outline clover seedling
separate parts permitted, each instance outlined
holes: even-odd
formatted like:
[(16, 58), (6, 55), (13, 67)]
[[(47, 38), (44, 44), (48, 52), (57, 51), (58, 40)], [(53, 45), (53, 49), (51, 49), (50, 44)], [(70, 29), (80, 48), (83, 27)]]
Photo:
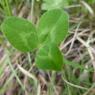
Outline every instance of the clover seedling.
[(14, 17), (16, 16), (8, 17), (6, 18), (1, 26), (1, 29), (10, 43), (17, 49), (22, 52), (28, 52), (32, 51), (36, 49), (36, 55), (35, 62), (38, 67), (45, 70), (61, 70), (64, 62), (62, 54), (58, 47), (60, 47), (59, 46), (66, 36), (68, 32), (68, 15), (65, 11), (58, 9), (55, 9), (48, 11), (43, 14), (40, 19), (36, 27), (30, 22), (22, 18)]

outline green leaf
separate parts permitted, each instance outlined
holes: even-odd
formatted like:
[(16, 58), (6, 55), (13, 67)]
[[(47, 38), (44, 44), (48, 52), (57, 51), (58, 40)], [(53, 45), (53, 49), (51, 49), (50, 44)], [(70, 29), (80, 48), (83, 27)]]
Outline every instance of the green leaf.
[(50, 42), (50, 41), (58, 45), (63, 41), (66, 36), (68, 32), (68, 25), (69, 27), (68, 20), (68, 15), (65, 11), (58, 9), (54, 9), (49, 11), (48, 11), (42, 15), (42, 16), (39, 21), (38, 25), (37, 29), (38, 27), (38, 33), (40, 42), (42, 43), (46, 41), (46, 42)]
[(91, 4), (95, 3), (95, 0), (86, 0), (86, 3), (87, 1), (90, 5)]
[(57, 71), (62, 69), (63, 63), (63, 57), (58, 47), (54, 44), (49, 44), (45, 45), (39, 49), (39, 52), (38, 50), (35, 62), (38, 67), (44, 70), (53, 70)]
[(42, 9), (45, 10), (49, 10), (57, 8), (64, 8), (64, 7), (69, 5), (69, 0), (43, 0), (44, 3), (42, 5)]
[(9, 17), (6, 19), (5, 20), (1, 26), (1, 30), (2, 30), (9, 41), (15, 48), (23, 52), (28, 52), (33, 50), (37, 47), (38, 43), (38, 39), (36, 30), (34, 26), (28, 21), (22, 18), (14, 17)]

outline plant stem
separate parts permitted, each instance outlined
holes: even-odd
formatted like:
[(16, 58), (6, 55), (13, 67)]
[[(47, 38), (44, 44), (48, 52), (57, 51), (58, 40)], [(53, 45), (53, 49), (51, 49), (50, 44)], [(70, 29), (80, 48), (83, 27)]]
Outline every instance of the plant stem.
[(8, 59), (8, 64), (14, 76), (17, 80), (17, 81), (23, 90), (25, 90), (25, 88), (22, 83), (18, 76), (16, 71), (13, 67), (11, 63), (11, 61), (9, 57), (9, 53), (7, 49), (6, 48), (7, 59), (8, 57), (7, 61)]
[(63, 81), (67, 84), (71, 86), (79, 89), (87, 90), (89, 89), (78, 85), (73, 84), (69, 82), (62, 76)]
[(31, 9), (32, 20), (35, 25), (39, 19), (39, 18), (41, 14), (41, 8), (42, 0), (36, 1), (38, 0), (32, 0)]
[(12, 15), (12, 11), (9, 4), (9, 0), (4, 0), (3, 2), (2, 0), (2, 5), (4, 9), (7, 16), (11, 16)]

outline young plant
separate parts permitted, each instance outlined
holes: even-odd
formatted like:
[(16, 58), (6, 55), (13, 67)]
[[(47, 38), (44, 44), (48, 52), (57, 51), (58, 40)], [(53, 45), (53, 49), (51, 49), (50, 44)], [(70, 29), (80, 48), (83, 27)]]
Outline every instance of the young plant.
[(61, 70), (64, 62), (62, 54), (58, 47), (60, 47), (59, 46), (66, 36), (68, 32), (68, 25), (69, 27), (68, 20), (68, 15), (65, 11), (58, 9), (55, 9), (48, 11), (43, 14), (40, 19), (37, 25), (37, 27), (35, 26), (30, 22), (22, 18), (19, 18), (14, 16), (8, 17), (6, 18), (1, 26), (1, 29), (10, 43), (17, 49), (22, 52), (28, 52), (36, 50), (36, 55), (35, 62), (38, 67), (44, 70)]

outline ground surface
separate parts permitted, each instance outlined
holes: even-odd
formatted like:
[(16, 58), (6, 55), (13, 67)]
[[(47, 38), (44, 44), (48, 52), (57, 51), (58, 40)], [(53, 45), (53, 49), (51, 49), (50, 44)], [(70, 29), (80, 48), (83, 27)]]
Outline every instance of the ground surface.
[[(67, 11), (70, 17), (69, 21), (70, 25), (69, 30), (69, 34), (66, 38), (64, 43), (61, 44), (60, 48), (61, 50), (64, 54), (65, 58), (69, 60), (70, 62), (66, 64), (64, 64), (64, 67), (62, 71), (58, 72), (50, 71), (52, 72), (40, 70), (36, 67), (35, 66), (34, 61), (34, 57), (35, 57), (33, 53), (29, 53), (25, 54), (18, 51), (11, 46), (6, 39), (2, 33), (1, 31), (0, 34), (0, 95), (95, 95), (95, 5), (94, 0), (91, 0), (94, 2), (88, 2), (85, 0), (71, 0), (70, 4), (63, 5), (56, 0), (55, 1), (58, 5), (55, 4), (55, 8), (59, 6), (60, 6)], [(8, 0), (0, 0), (0, 23), (1, 25), (3, 21), (6, 16), (12, 13), (12, 14), (16, 16), (25, 18), (36, 23), (40, 16), (45, 10), (40, 6), (44, 3), (42, 2), (35, 2), (35, 0), (10, 0), (9, 4), (8, 5)], [(51, 7), (53, 3), (51, 2), (50, 4), (46, 3), (49, 7), (47, 9)]]

